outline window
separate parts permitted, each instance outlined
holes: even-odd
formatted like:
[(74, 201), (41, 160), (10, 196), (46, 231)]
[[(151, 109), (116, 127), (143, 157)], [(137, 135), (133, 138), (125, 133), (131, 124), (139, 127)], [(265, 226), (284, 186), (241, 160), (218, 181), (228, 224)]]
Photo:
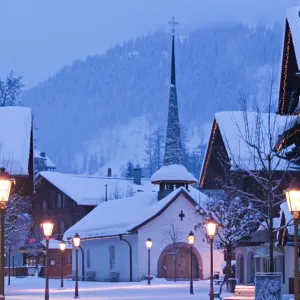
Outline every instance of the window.
[(47, 210), (48, 209), (48, 205), (46, 201), (44, 199), (42, 203), (42, 208), (43, 210)]
[(110, 245), (109, 248), (109, 269), (111, 270), (115, 268), (115, 247), (114, 245)]
[(62, 206), (62, 197), (61, 193), (58, 193), (57, 195), (57, 199), (56, 208), (60, 209)]
[(91, 264), (90, 250), (88, 248), (87, 250), (87, 268), (90, 268)]
[(66, 195), (64, 194), (62, 194), (62, 208), (65, 208), (66, 206)]
[(66, 221), (64, 220), (60, 220), (60, 234), (64, 234), (64, 233), (66, 229)]

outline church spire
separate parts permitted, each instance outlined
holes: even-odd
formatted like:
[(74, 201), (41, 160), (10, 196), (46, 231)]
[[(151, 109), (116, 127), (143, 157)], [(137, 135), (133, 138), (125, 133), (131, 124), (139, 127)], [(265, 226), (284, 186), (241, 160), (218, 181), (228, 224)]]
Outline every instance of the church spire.
[(172, 48), (171, 71), (171, 80), (169, 100), (168, 117), (167, 131), (166, 138), (164, 160), (164, 165), (172, 165), (174, 164), (183, 165), (183, 154), (181, 145), (180, 130), (178, 111), (177, 94), (176, 85), (175, 62), (175, 47), (174, 43), (175, 37), (175, 26), (178, 24), (173, 17), (169, 23), (172, 27)]

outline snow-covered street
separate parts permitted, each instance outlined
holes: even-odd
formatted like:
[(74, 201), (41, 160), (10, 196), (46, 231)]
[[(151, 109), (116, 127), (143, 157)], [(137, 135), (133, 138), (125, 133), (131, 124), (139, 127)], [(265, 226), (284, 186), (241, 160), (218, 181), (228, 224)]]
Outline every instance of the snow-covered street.
[[(79, 295), (80, 299), (92, 299), (96, 300), (113, 299), (139, 299), (144, 300), (161, 299), (165, 299), (169, 300), (176, 299), (186, 300), (192, 297), (189, 293), (189, 282), (179, 282), (175, 283), (170, 281), (166, 281), (162, 279), (155, 279), (149, 287), (146, 281), (137, 283), (114, 283), (92, 282), (79, 282)], [(8, 288), (6, 280), (6, 299), (10, 300), (27, 299), (37, 299), (42, 300), (44, 296), (44, 289), (45, 279), (34, 277), (29, 277), (25, 278), (12, 278), (11, 284)], [(67, 299), (74, 299), (74, 282), (66, 280), (64, 281), (65, 287), (60, 290), (60, 280), (50, 280), (50, 300)], [(202, 300), (208, 299), (209, 281), (198, 281), (194, 283), (194, 294), (195, 298)], [(285, 295), (282, 300), (288, 300), (291, 296)], [(223, 292), (221, 296), (224, 297), (231, 294)]]
[[(92, 282), (79, 282), (79, 295), (80, 299), (142, 299), (144, 300), (161, 299), (179, 299), (183, 300), (192, 298), (189, 292), (189, 282), (178, 282), (176, 283), (159, 279), (155, 279), (151, 286), (147, 286), (147, 282), (145, 281), (137, 283), (114, 283)], [(11, 286), (9, 288), (6, 284), (6, 299), (12, 300), (23, 299), (43, 299), (45, 280), (41, 278), (31, 277), (25, 278), (12, 278)], [(74, 295), (74, 281), (65, 281), (65, 288), (60, 289), (60, 280), (50, 280), (50, 299), (73, 299)], [(194, 296), (198, 299), (208, 299), (209, 281), (199, 281), (194, 283)], [(225, 293), (221, 296), (230, 295)]]

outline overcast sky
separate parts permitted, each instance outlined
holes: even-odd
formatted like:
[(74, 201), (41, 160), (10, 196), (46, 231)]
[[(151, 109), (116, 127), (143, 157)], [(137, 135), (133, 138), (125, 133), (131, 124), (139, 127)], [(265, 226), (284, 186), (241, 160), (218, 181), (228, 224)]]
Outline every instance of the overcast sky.
[(19, 75), (23, 75), (26, 86), (30, 87), (56, 73), (64, 64), (69, 64), (75, 59), (102, 52), (108, 47), (128, 38), (151, 32), (163, 27), (167, 28), (168, 20), (174, 15), (179, 22), (179, 32), (185, 33), (196, 27), (211, 23), (239, 21), (246, 22), (264, 22), (269, 23), (284, 22), (285, 8), (299, 4), (299, 0), (44, 0), (0, 0), (0, 34), (1, 38), (0, 49), (0, 76), (5, 76), (11, 68)]

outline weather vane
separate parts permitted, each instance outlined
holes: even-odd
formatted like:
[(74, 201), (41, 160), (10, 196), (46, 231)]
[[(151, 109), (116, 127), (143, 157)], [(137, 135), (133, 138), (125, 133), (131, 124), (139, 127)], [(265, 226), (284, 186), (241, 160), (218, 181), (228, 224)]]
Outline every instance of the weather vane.
[(176, 22), (174, 17), (173, 16), (171, 21), (169, 21), (170, 26), (171, 24), (172, 31), (172, 35), (175, 35), (175, 26), (178, 25), (178, 22)]

